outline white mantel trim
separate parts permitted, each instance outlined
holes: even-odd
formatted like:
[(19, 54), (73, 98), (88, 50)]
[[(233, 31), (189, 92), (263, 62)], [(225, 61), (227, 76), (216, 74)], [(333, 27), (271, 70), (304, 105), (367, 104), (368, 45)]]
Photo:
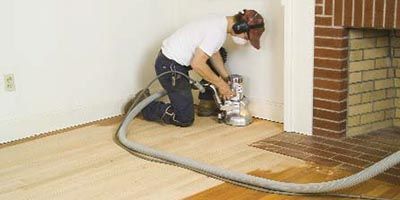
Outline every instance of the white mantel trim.
[(315, 0), (305, 0), (301, 1), (295, 0), (282, 0), (282, 4), (284, 5), (285, 14), (284, 27), (285, 31), (284, 40), (284, 98), (284, 130), (288, 132), (295, 132), (310, 135), (312, 135), (313, 117), (313, 74), (314, 58), (314, 30)]

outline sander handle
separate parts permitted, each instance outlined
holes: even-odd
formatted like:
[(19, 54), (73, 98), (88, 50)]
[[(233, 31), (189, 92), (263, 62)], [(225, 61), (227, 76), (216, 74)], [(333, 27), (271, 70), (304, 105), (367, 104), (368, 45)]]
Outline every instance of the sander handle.
[(223, 103), (220, 97), (219, 98), (219, 94), (218, 91), (214, 85), (208, 83), (202, 86), (207, 87), (208, 87), (212, 89), (214, 93), (213, 96), (213, 97), (216, 102), (219, 109), (221, 109), (223, 105)]

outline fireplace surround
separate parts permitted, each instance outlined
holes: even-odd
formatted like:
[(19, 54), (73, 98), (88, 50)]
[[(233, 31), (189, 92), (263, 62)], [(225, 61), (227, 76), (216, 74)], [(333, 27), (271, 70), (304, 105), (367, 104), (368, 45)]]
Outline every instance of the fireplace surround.
[[(397, 120), (398, 112), (396, 108), (397, 102), (397, 84), (396, 72), (398, 51), (396, 41), (400, 34), (398, 30), (400, 26), (400, 0), (316, 0), (315, 13), (314, 67), (313, 128), (313, 134), (335, 138), (357, 135), (362, 134), (372, 128), (381, 128), (398, 124)], [(368, 92), (373, 92), (377, 86), (377, 95), (385, 93), (385, 98), (367, 101)], [(358, 64), (361, 69), (354, 69), (357, 64), (359, 57), (370, 59), (370, 63), (374, 62), (374, 67)], [(378, 69), (382, 62), (386, 62), (386, 66)], [(361, 40), (366, 40), (368, 44), (361, 44)], [(360, 83), (364, 78), (368, 83)], [(376, 122), (375, 118), (382, 119)], [(371, 77), (378, 74), (377, 78)], [(379, 53), (383, 54), (376, 57)]]

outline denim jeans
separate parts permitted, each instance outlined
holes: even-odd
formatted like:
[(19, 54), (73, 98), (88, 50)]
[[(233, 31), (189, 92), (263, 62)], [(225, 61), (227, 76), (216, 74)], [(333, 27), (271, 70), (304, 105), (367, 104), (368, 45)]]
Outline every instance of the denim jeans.
[[(143, 117), (147, 120), (152, 121), (161, 121), (167, 124), (171, 124), (183, 127), (191, 126), (194, 121), (194, 105), (190, 82), (184, 76), (177, 74), (169, 74), (160, 78), (159, 81), (162, 87), (167, 91), (169, 99), (171, 103), (166, 103), (159, 101), (154, 101), (142, 110)], [(168, 58), (160, 51), (155, 62), (155, 70), (157, 75), (169, 71), (178, 71), (188, 75), (191, 68), (190, 66), (182, 66), (175, 61)], [(206, 92), (199, 94), (199, 99), (204, 100), (213, 100), (214, 93), (212, 89), (206, 86)], [(218, 73), (211, 67), (211, 68), (218, 76)], [(206, 83), (206, 81), (202, 79), (201, 83)], [(173, 82), (173, 76), (175, 76), (175, 81)], [(208, 62), (209, 66), (210, 62)]]
[[(177, 74), (167, 74), (159, 79), (160, 84), (167, 92), (171, 103), (166, 103), (159, 101), (155, 101), (151, 103), (146, 107), (142, 111), (143, 116), (146, 120), (153, 121), (161, 121), (167, 124), (172, 124), (183, 127), (187, 127), (192, 125), (194, 121), (194, 112), (193, 97), (190, 82), (186, 78), (181, 75)], [(191, 68), (187, 66), (183, 66), (172, 60), (168, 58), (160, 52), (156, 60), (155, 65), (155, 70), (157, 75), (169, 71), (178, 71), (188, 75)], [(173, 76), (175, 76), (175, 81), (173, 81)]]

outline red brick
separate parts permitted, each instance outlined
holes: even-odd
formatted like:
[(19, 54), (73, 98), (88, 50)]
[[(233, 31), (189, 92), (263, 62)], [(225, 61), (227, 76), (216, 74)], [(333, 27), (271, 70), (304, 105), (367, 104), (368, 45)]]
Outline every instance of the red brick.
[[(379, 149), (389, 152), (394, 152), (398, 150), (398, 148), (381, 143), (377, 141), (376, 142), (374, 138), (368, 140), (368, 139), (350, 138), (346, 138), (345, 142), (347, 142), (361, 146), (370, 146)], [(380, 135), (379, 136), (380, 138)]]
[(327, 121), (318, 119), (314, 119), (313, 122), (315, 128), (319, 128), (326, 129), (334, 131), (341, 131), (345, 129), (346, 129), (346, 122), (339, 122)]
[(345, 111), (340, 112), (336, 112), (324, 110), (315, 109), (313, 110), (314, 116), (315, 117), (325, 119), (336, 121), (341, 121), (346, 120), (347, 116), (346, 117), (347, 112)]
[(352, 26), (353, 7), (353, 1), (351, 0), (346, 0), (344, 1), (345, 5), (344, 18), (344, 25), (347, 26)]
[(340, 170), (341, 169), (348, 172), (352, 172), (354, 174), (359, 172), (363, 170), (365, 168), (361, 167), (357, 167), (352, 165), (346, 164), (348, 163), (344, 163), (340, 166)]
[[(347, 156), (358, 156), (361, 154), (358, 152), (349, 150), (348, 147), (344, 148), (339, 148), (335, 146), (333, 147), (331, 147), (327, 149), (328, 151)], [(350, 144), (349, 147), (351, 147)]]
[(343, 19), (342, 16), (343, 11), (342, 8), (343, 4), (343, 0), (335, 0), (334, 13), (334, 22), (335, 26), (343, 26), (342, 19)]
[(331, 147), (330, 145), (329, 145), (318, 143), (318, 137), (312, 137), (306, 136), (306, 138), (304, 138), (297, 143), (311, 148), (321, 149), (319, 150), (325, 150)]
[(374, 23), (374, 27), (377, 28), (383, 28), (383, 19), (384, 15), (383, 17), (384, 11), (383, 13), (384, 5), (384, 0), (376, 0), (375, 3), (375, 13), (374, 17), (375, 17)]
[(365, 160), (373, 162), (378, 162), (383, 159), (382, 158), (382, 157), (375, 156), (368, 154), (364, 154), (360, 156), (359, 157), (359, 158)]
[(347, 108), (347, 102), (337, 102), (327, 101), (319, 99), (315, 99), (313, 100), (314, 106), (314, 108), (319, 109), (317, 108), (329, 110), (331, 111), (342, 112), (346, 110)]
[(356, 166), (363, 167), (367, 166), (371, 164), (371, 162), (369, 162), (352, 157), (345, 156), (341, 155), (338, 155), (334, 157), (331, 159), (336, 160), (342, 162), (351, 164)]
[(372, 27), (373, 11), (373, 0), (365, 0), (364, 13), (364, 26), (367, 27)]
[(307, 148), (303, 148), (303, 151), (310, 154), (324, 158), (330, 158), (336, 155), (336, 154), (333, 153), (328, 151), (324, 151), (316, 148), (308, 147)]
[(395, 17), (397, 18), (396, 23), (396, 29), (399, 29), (400, 27), (400, 6), (398, 1), (396, 9), (397, 16)]
[(330, 17), (324, 17), (326, 16), (321, 17), (317, 16), (315, 18), (315, 24), (318, 25), (327, 26), (331, 26), (332, 24), (332, 17), (328, 16)]
[(385, 182), (391, 183), (395, 185), (400, 185), (400, 177), (390, 175), (386, 173), (382, 173), (384, 174), (380, 174), (375, 177), (374, 178), (374, 179), (381, 180)]
[(315, 41), (315, 46), (318, 47), (324, 47), (341, 48), (347, 48), (348, 46), (348, 39), (339, 39), (321, 38), (316, 38)]
[(348, 57), (348, 50), (339, 50), (327, 49), (315, 48), (314, 55), (315, 53), (315, 57), (331, 58), (338, 59), (343, 59)]
[(344, 37), (348, 36), (348, 30), (343, 28), (326, 28), (316, 27), (315, 30), (315, 35), (318, 36), (338, 37)]
[(334, 90), (343, 90), (347, 89), (348, 81), (344, 80), (340, 81), (324, 80), (320, 79), (314, 79), (314, 87), (319, 88)]
[(322, 143), (330, 145), (336, 147), (342, 148), (346, 148), (346, 149), (352, 146), (352, 144), (349, 144), (345, 142), (342, 140), (337, 140), (329, 138), (319, 138), (319, 139)]
[(328, 90), (314, 89), (314, 96), (315, 98), (319, 98), (329, 100), (338, 101), (342, 101), (346, 99), (347, 97), (347, 91), (332, 91)]
[(387, 169), (386, 173), (389, 174), (400, 177), (400, 170), (395, 168), (392, 168), (388, 170)]
[(304, 159), (305, 161), (312, 162), (317, 164), (326, 166), (331, 167), (335, 167), (340, 165), (341, 163), (336, 161), (319, 156), (313, 156), (315, 155), (311, 156), (310, 156)]
[(314, 65), (319, 68), (336, 69), (343, 69), (347, 68), (348, 63), (347, 60), (339, 61), (341, 60), (332, 60), (316, 58), (314, 60)]
[(322, 15), (323, 13), (323, 7), (321, 6), (315, 6), (315, 14), (318, 15)]
[(357, 27), (362, 27), (362, 20), (363, 4), (363, 0), (354, 0), (355, 5), (354, 10), (354, 25), (352, 26)]
[(332, 15), (333, 11), (333, 0), (325, 0), (325, 15)]
[(357, 151), (362, 152), (364, 152), (362, 153), (376, 156), (383, 156), (381, 157), (387, 156), (388, 152), (380, 150), (370, 148), (361, 146), (357, 146), (351, 149)]
[(386, 9), (385, 24), (385, 28), (390, 28), (390, 29), (394, 28), (394, 21), (395, 5), (395, 1), (393, 0), (390, 0), (386, 1)]
[(268, 143), (270, 143), (277, 146), (285, 148), (287, 148), (300, 151), (303, 149), (304, 149), (304, 147), (300, 145), (293, 143), (289, 143), (285, 141), (279, 140), (280, 141), (276, 140), (275, 141), (271, 141)]
[(348, 76), (348, 75), (347, 71), (336, 71), (321, 69), (314, 69), (314, 77), (317, 78), (326, 78), (336, 80), (342, 80), (347, 78)]
[(300, 151), (296, 151), (285, 148), (275, 148), (277, 149), (273, 149), (269, 150), (269, 151), (281, 154), (292, 157), (302, 159), (304, 159), (310, 156), (311, 155)]
[(316, 128), (313, 128), (313, 135), (326, 137), (333, 138), (341, 138), (345, 137), (345, 130), (340, 131), (340, 132), (325, 130), (320, 129)]

